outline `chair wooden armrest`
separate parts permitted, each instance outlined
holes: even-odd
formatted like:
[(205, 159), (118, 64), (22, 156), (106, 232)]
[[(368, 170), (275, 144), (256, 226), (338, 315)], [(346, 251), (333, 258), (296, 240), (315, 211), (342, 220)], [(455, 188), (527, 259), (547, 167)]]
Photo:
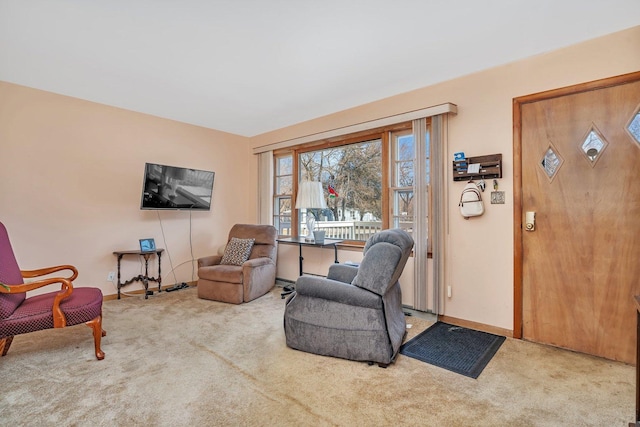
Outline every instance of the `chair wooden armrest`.
[(66, 327), (66, 319), (60, 307), (60, 302), (73, 293), (73, 288), (72, 281), (77, 277), (78, 273), (75, 267), (68, 265), (57, 266), (33, 270), (21, 270), (21, 273), (24, 278), (32, 278), (41, 276), (64, 270), (72, 270), (72, 275), (66, 278), (60, 277), (56, 277), (46, 278), (18, 285), (5, 285), (0, 288), (0, 293), (5, 293), (9, 294), (26, 292), (41, 288), (52, 284), (61, 283), (61, 288), (54, 298), (52, 310), (54, 327), (59, 328)]
[(76, 279), (78, 275), (78, 271), (74, 266), (68, 265), (61, 265), (34, 270), (21, 270), (22, 278), (32, 278), (50, 274), (58, 271), (69, 270), (73, 272), (72, 276), (67, 278), (70, 282)]

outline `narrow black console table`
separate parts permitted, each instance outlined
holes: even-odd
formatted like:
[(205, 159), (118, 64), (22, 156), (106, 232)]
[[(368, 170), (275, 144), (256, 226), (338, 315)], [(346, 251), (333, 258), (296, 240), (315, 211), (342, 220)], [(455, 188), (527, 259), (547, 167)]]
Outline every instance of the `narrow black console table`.
[[(157, 249), (153, 251), (128, 250), (122, 251), (114, 251), (113, 253), (117, 258), (117, 292), (118, 290), (117, 298), (120, 299), (121, 295), (121, 288), (135, 281), (140, 281), (144, 284), (145, 290), (145, 299), (148, 299), (149, 292), (148, 287), (149, 281), (157, 282), (158, 286), (158, 292), (161, 292), (161, 255), (164, 249)], [(145, 261), (145, 274), (136, 276), (124, 282), (121, 282), (121, 259), (126, 255), (134, 255), (143, 257)], [(158, 277), (156, 278), (148, 276), (148, 262), (152, 255), (157, 255), (158, 259)]]
[[(311, 241), (307, 241), (305, 237), (290, 237), (288, 238), (281, 238), (276, 240), (280, 243), (291, 244), (297, 244), (299, 247), (299, 275), (303, 276), (303, 263), (302, 248), (303, 246), (322, 247), (333, 247), (334, 251), (334, 262), (339, 264), (338, 257), (337, 245), (344, 240), (332, 239), (325, 239), (321, 242)], [(293, 287), (288, 286), (284, 288), (284, 292), (281, 294), (282, 298), (293, 292)]]

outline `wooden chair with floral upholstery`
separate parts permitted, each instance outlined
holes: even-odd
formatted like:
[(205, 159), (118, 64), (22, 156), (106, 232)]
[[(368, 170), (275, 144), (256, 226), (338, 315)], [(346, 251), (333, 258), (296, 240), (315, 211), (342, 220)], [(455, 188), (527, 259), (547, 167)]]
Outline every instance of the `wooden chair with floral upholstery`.
[[(53, 328), (59, 328), (86, 323), (93, 331), (95, 355), (98, 360), (102, 360), (105, 356), (100, 347), (101, 337), (107, 334), (102, 328), (102, 292), (97, 288), (83, 287), (74, 289), (72, 283), (78, 275), (77, 269), (69, 264), (28, 271), (19, 269), (5, 226), (0, 222), (0, 357), (5, 356), (15, 335)], [(25, 293), (51, 284), (60, 284), (61, 290), (28, 297)], [(42, 277), (64, 270), (71, 271), (69, 277)], [(24, 284), (24, 279), (33, 279), (42, 278)]]

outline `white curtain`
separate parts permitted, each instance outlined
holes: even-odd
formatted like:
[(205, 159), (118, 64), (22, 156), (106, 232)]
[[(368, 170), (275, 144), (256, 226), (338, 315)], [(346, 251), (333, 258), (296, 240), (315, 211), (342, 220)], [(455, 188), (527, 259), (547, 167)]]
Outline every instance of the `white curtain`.
[(272, 195), (274, 175), (273, 174), (273, 151), (267, 151), (258, 154), (258, 219), (260, 224), (273, 224), (273, 199)]
[(432, 239), (433, 273), (433, 313), (441, 314), (444, 283), (446, 283), (445, 270), (445, 261), (448, 257), (446, 252), (448, 249), (445, 244), (448, 228), (447, 189), (447, 177), (451, 162), (447, 162), (446, 155), (448, 149), (447, 128), (448, 116), (445, 114), (432, 117), (431, 141), (432, 189), (432, 216), (431, 221), (432, 231), (431, 235)]
[[(427, 153), (426, 135), (427, 131), (426, 119), (418, 119), (413, 121), (413, 132), (416, 150), (416, 158), (414, 172), (415, 181), (414, 200), (415, 217), (414, 230), (414, 306), (416, 310), (438, 313), (441, 305), (441, 291), (444, 281), (444, 272), (446, 224), (446, 187), (447, 183), (446, 154), (447, 150), (445, 126), (447, 118), (446, 114), (431, 116), (430, 145), (430, 152)], [(429, 155), (431, 171), (431, 195), (427, 191), (427, 155)], [(428, 244), (429, 228), (431, 229), (432, 272), (428, 267)], [(433, 288), (430, 296), (428, 288), (429, 274), (433, 280)], [(429, 203), (431, 203), (431, 215), (429, 215)]]
[(414, 298), (413, 305), (416, 310), (427, 311), (433, 307), (429, 307), (428, 286), (428, 268), (427, 264), (428, 248), (428, 222), (427, 222), (429, 202), (427, 188), (427, 169), (426, 165), (427, 151), (426, 137), (427, 129), (425, 118), (413, 120), (413, 134), (415, 146), (414, 183), (414, 231), (413, 235), (414, 241)]

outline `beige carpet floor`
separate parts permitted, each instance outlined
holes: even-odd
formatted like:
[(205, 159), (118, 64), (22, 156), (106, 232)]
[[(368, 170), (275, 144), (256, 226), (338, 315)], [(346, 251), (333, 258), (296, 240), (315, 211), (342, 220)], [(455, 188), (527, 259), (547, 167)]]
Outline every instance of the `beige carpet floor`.
[[(108, 335), (103, 338), (104, 361), (95, 360), (90, 328), (81, 326), (17, 336), (8, 354), (0, 360), (0, 426), (15, 426), (375, 426), (396, 425), (419, 426), (626, 426), (635, 413), (635, 367), (519, 340), (507, 339), (477, 381), (402, 355), (388, 368), (310, 354), (286, 348), (282, 324), (284, 305), (278, 289), (250, 303), (236, 306), (198, 299), (194, 288), (169, 293), (104, 302), (104, 327)], [(410, 316), (409, 339), (430, 325), (426, 320)]]

